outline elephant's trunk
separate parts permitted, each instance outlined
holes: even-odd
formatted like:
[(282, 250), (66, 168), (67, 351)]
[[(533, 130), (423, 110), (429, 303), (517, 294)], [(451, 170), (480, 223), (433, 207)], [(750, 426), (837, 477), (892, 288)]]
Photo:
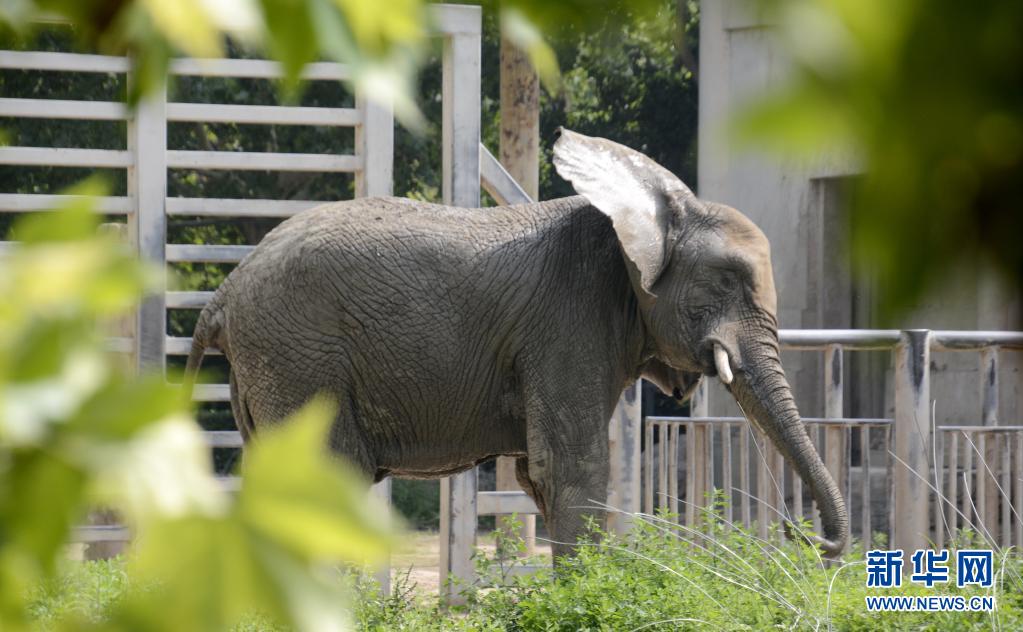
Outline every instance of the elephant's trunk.
[(846, 506), (840, 490), (812, 444), (795, 404), (780, 361), (776, 334), (772, 331), (765, 335), (761, 333), (739, 341), (743, 364), (736, 372), (729, 388), (751, 422), (763, 430), (807, 485), (820, 510), (823, 536), (816, 541), (829, 557), (837, 557), (844, 549), (848, 540), (849, 524)]

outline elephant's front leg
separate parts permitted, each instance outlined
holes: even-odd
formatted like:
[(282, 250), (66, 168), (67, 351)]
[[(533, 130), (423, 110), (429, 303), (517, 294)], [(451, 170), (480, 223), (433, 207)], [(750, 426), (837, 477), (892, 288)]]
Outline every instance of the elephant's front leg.
[(607, 425), (598, 421), (584, 425), (577, 417), (552, 424), (540, 424), (530, 429), (528, 457), (528, 476), (534, 499), (538, 499), (552, 544), (552, 553), (555, 559), (573, 552), (577, 539), (586, 532), (586, 516), (593, 516), (602, 528), (606, 524), (603, 506), (606, 502), (609, 471)]

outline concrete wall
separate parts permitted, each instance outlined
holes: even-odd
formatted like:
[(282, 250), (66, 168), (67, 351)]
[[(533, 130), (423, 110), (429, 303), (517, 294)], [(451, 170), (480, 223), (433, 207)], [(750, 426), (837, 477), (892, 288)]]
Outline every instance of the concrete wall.
[[(781, 328), (867, 328), (875, 326), (869, 285), (853, 282), (841, 250), (846, 235), (839, 192), (844, 179), (859, 172), (855, 162), (834, 152), (823, 152), (813, 160), (796, 162), (733, 146), (727, 140), (727, 124), (736, 109), (784, 81), (790, 66), (782, 49), (773, 39), (773, 28), (738, 0), (707, 0), (701, 4), (699, 163), (698, 195), (735, 206), (757, 223), (771, 240)], [(1020, 303), (989, 280), (964, 276), (948, 283), (948, 291), (925, 299), (913, 314), (905, 317), (900, 326), (939, 329), (1008, 329), (1018, 322)], [(936, 400), (937, 422), (978, 423), (980, 409), (977, 353), (934, 353), (932, 397)], [(891, 354), (884, 352), (847, 352), (846, 416), (891, 416), (893, 401), (890, 376)], [(785, 353), (782, 357), (804, 416), (823, 415), (823, 368), (817, 353)], [(1001, 423), (1023, 423), (1018, 406), (1023, 390), (1020, 353), (1002, 352)], [(738, 414), (729, 397), (715, 384), (711, 397), (711, 414)]]

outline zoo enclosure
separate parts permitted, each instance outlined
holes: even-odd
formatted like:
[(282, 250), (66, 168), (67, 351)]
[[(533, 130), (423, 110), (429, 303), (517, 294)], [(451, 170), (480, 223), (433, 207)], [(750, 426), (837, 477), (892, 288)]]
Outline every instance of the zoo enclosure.
[[(1023, 350), (1023, 332), (983, 332), (908, 330), (781, 330), (781, 349), (824, 352), (825, 418), (803, 418), (812, 439), (850, 507), (852, 533), (870, 547), (874, 532), (884, 532), (895, 549), (914, 550), (933, 542), (939, 547), (960, 528), (970, 527), (991, 543), (1003, 547), (1023, 545), (1023, 425), (997, 425), (1000, 349)], [(643, 511), (667, 510), (688, 527), (695, 529), (716, 488), (731, 498), (715, 507), (724, 520), (758, 528), (759, 537), (768, 538), (768, 521), (812, 519), (814, 531), (820, 533), (819, 516), (801, 481), (766, 437), (743, 418), (708, 416), (705, 383), (694, 400), (691, 417), (647, 417), (643, 466)], [(976, 412), (983, 425), (933, 426), (930, 390), (931, 350), (978, 353), (981, 409)], [(845, 351), (890, 350), (895, 354), (895, 412), (893, 418), (843, 418), (843, 355)], [(870, 510), (879, 493), (883, 514)]]
[[(237, 263), (252, 246), (166, 244), (167, 217), (180, 216), (284, 218), (318, 203), (304, 200), (167, 198), (167, 169), (327, 171), (354, 174), (356, 195), (390, 195), (393, 158), (393, 121), (388, 108), (357, 97), (353, 108), (167, 103), (166, 93), (153, 95), (131, 113), (122, 103), (0, 98), (0, 117), (126, 121), (129, 140), (124, 150), (23, 147), (0, 147), (0, 164), (124, 169), (129, 185), (127, 195), (101, 198), (97, 211), (126, 217), (129, 237), (144, 258), (162, 265), (178, 262)], [(823, 350), (827, 353), (827, 418), (809, 422), (825, 461), (851, 499), (854, 443), (859, 441), (860, 470), (870, 472), (873, 451), (892, 477), (891, 496), (901, 521), (893, 542), (919, 542), (933, 524), (994, 523), (989, 518), (998, 515), (1000, 542), (1007, 543), (1006, 526), (1021, 508), (1018, 474), (1023, 468), (1020, 426), (944, 427), (930, 432), (928, 354), (932, 348), (982, 350), (987, 375), (997, 380), (997, 346), (1023, 347), (1023, 334), (970, 332), (781, 331), (783, 348)], [(736, 510), (747, 525), (756, 515), (802, 515), (813, 505), (805, 501), (801, 482), (788, 472), (772, 446), (749, 452), (760, 445), (737, 418), (710, 418), (705, 389), (697, 395), (692, 418), (651, 418), (642, 427), (637, 386), (626, 391), (611, 421), (612, 466), (609, 505), (627, 511), (652, 511), (655, 506), (682, 510), (686, 523), (693, 525), (706, 490), (739, 488), (725, 512)], [(480, 143), (480, 8), (439, 5), (432, 7), (437, 33), (443, 40), (442, 190), (445, 203), (467, 207), (479, 206), (481, 185), (500, 202), (523, 202), (529, 199)], [(352, 155), (188, 151), (167, 149), (167, 123), (182, 121), (351, 127), (356, 131)], [(524, 492), (478, 492), (474, 470), (442, 481), (441, 572), (471, 581), (477, 515), (537, 512)], [(843, 419), (840, 405), (843, 350), (894, 349), (898, 357), (895, 419)], [(138, 367), (165, 369), (167, 356), (187, 355), (191, 339), (166, 335), (167, 309), (201, 309), (212, 292), (164, 292), (145, 301), (127, 334), (111, 340), (111, 348), (132, 355)], [(0, 51), (0, 68), (126, 74), (131, 61), (124, 58), (63, 53)], [(179, 76), (273, 78), (281, 75), (277, 64), (263, 60), (179, 60), (172, 64), (171, 73)], [(60, 195), (2, 193), (0, 211), (21, 212), (49, 209), (61, 202)], [(928, 460), (932, 436), (940, 448), (939, 470), (948, 479), (936, 486), (959, 504), (933, 502), (927, 481), (932, 481)], [(119, 526), (88, 526), (77, 530), (81, 541), (126, 540), (130, 534)], [(305, 68), (308, 80), (344, 80), (349, 74), (343, 64), (317, 63)], [(227, 384), (199, 385), (195, 399), (223, 402), (230, 398)], [(212, 448), (230, 448), (242, 445), (236, 431), (210, 432), (206, 433)], [(983, 418), (997, 407), (997, 389), (988, 388)], [(871, 533), (871, 515), (856, 523), (861, 533)], [(891, 446), (905, 467), (895, 467), (884, 446)], [(611, 526), (625, 530), (628, 522), (616, 514)], [(861, 503), (872, 495), (861, 476)], [(1011, 490), (1014, 485), (1015, 501), (991, 490)], [(794, 490), (787, 510), (785, 481)], [(389, 484), (385, 481), (376, 491), (387, 496)], [(660, 456), (655, 479), (653, 469), (654, 452)], [(641, 448), (645, 434), (647, 449), (643, 460)], [(989, 474), (981, 463), (997, 466)], [(982, 462), (973, 455), (992, 454)]]

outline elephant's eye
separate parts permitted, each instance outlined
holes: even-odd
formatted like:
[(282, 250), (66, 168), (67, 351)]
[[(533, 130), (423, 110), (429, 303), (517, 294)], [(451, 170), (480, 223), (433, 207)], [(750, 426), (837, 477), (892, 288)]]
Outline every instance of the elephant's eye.
[(725, 273), (721, 275), (719, 283), (722, 289), (727, 292), (734, 292), (738, 286), (739, 282), (736, 276), (731, 273)]

